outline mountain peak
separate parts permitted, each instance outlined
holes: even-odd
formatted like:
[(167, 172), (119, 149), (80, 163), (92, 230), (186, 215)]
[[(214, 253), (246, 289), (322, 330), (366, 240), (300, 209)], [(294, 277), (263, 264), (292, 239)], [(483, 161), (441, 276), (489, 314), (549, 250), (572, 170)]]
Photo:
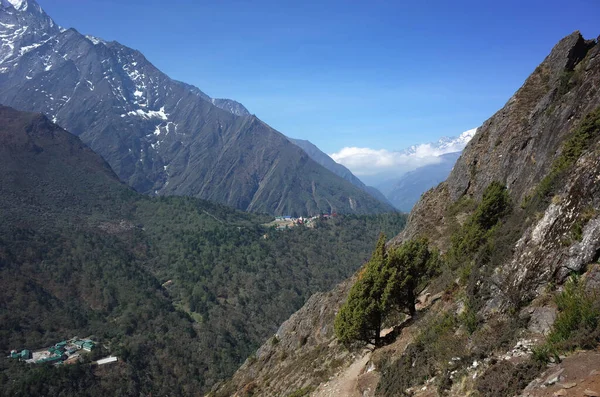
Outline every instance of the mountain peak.
[(400, 152), (406, 155), (412, 155), (418, 157), (427, 157), (434, 156), (436, 157), (448, 153), (458, 152), (462, 151), (475, 134), (477, 132), (477, 128), (476, 128), (465, 131), (458, 136), (450, 137), (442, 137), (436, 142), (427, 143), (410, 146), (410, 147)]
[(478, 128), (474, 128), (466, 131), (460, 134), (459, 139), (463, 141), (468, 143), (473, 137), (476, 133)]

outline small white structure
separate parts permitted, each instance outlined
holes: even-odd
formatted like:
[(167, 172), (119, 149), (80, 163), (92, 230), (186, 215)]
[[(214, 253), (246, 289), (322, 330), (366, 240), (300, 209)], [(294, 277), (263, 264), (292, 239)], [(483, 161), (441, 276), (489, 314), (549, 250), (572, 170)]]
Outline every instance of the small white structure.
[(98, 366), (99, 365), (102, 365), (115, 362), (118, 361), (118, 358), (113, 356), (111, 356), (97, 361)]

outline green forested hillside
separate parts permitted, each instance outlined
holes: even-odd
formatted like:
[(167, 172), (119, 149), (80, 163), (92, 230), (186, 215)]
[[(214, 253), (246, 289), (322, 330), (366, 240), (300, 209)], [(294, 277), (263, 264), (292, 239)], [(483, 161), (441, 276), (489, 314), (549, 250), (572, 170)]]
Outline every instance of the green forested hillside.
[[(406, 221), (403, 215), (343, 216), (320, 222), (315, 229), (300, 227), (279, 231), (263, 226), (271, 217), (245, 213), (201, 200), (179, 197), (153, 199), (137, 194), (119, 182), (104, 161), (73, 137), (43, 117), (0, 107), (0, 296), (0, 395), (198, 395), (213, 383), (232, 373), (238, 365), (316, 290), (326, 290), (355, 271), (369, 255), (380, 231), (395, 235)], [(117, 365), (94, 369), (87, 364), (62, 368), (31, 366), (4, 358), (11, 349), (29, 348), (34, 350), (74, 335), (92, 336), (122, 360)]]

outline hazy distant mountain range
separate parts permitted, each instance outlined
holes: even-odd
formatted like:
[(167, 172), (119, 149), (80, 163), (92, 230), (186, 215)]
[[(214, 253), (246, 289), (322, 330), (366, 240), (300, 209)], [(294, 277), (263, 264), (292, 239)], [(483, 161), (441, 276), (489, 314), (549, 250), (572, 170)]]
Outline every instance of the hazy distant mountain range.
[(427, 165), (406, 173), (397, 179), (387, 181), (379, 186), (387, 199), (398, 209), (404, 212), (409, 212), (419, 199), (424, 192), (444, 181), (448, 176), (457, 160), (460, 156), (461, 152), (454, 152), (439, 156), (440, 161), (439, 163)]
[(276, 214), (313, 214), (321, 212), (372, 213), (392, 210), (391, 206), (321, 166), (285, 137), (248, 112), (244, 106), (232, 100), (211, 98), (196, 87), (173, 80), (156, 68), (139, 52), (115, 42), (109, 42), (58, 26), (34, 0), (0, 0), (0, 103), (24, 110), (42, 112), (54, 122), (78, 136), (108, 162), (119, 178), (140, 192), (155, 195), (188, 195), (220, 202), (239, 209)]
[(294, 143), (303, 149), (312, 159), (338, 175), (383, 201), (390, 202), (395, 208), (408, 213), (423, 193), (446, 179), (465, 146), (475, 134), (476, 128), (463, 133), (456, 137), (443, 137), (436, 142), (414, 145), (401, 151), (388, 152), (403, 160), (402, 167), (407, 163), (426, 164), (406, 172), (401, 169), (395, 171), (386, 170), (385, 177), (375, 175), (368, 178), (373, 180), (382, 179), (378, 182), (377, 187), (368, 186), (345, 166), (335, 161), (309, 141), (289, 138)]
[(456, 137), (443, 137), (436, 142), (416, 145), (394, 153), (403, 158), (414, 158), (427, 164), (407, 172), (399, 171), (395, 177), (386, 178), (378, 183), (376, 187), (368, 186), (360, 179), (351, 172), (348, 168), (334, 160), (309, 141), (290, 138), (290, 141), (302, 148), (313, 160), (382, 201), (389, 203), (401, 211), (409, 212), (424, 192), (437, 185), (446, 179), (467, 143), (471, 140), (477, 129), (473, 129), (464, 132)]

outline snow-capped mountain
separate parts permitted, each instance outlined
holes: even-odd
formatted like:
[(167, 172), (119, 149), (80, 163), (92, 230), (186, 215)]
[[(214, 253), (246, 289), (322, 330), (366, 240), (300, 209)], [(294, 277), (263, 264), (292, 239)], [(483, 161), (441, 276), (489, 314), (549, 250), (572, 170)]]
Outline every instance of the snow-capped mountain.
[[(23, 77), (27, 80), (31, 80), (41, 72), (47, 72), (57, 68), (62, 68), (67, 64), (74, 64), (81, 78), (73, 89), (95, 91), (94, 77), (101, 77), (106, 80), (110, 90), (119, 97), (123, 109), (146, 117), (153, 117), (144, 110), (149, 108), (149, 101), (163, 94), (165, 85), (164, 76), (145, 59), (142, 54), (114, 42), (109, 43), (92, 35), (82, 36), (73, 29), (66, 30), (58, 26), (42, 9), (34, 0), (2, 0), (2, 9), (0, 15), (0, 37), (2, 41), (0, 52), (0, 79), (8, 77), (13, 79)], [(239, 103), (231, 100), (211, 98), (196, 87), (185, 85), (193, 93), (216, 106), (237, 115), (250, 115), (247, 109)], [(60, 100), (70, 98), (69, 94), (52, 99), (53, 103), (40, 110), (56, 121), (60, 120), (61, 105)], [(78, 67), (91, 43), (99, 56), (109, 55), (103, 59), (87, 59), (93, 61), (99, 61), (101, 65), (85, 64), (83, 70)], [(18, 75), (19, 71), (25, 72), (23, 65), (32, 66), (23, 76)], [(79, 39), (76, 47), (68, 46), (74, 38)], [(119, 78), (107, 77), (112, 73), (120, 74)], [(133, 87), (132, 97), (125, 95)], [(131, 109), (128, 105), (130, 101), (134, 105)], [(48, 97), (53, 96), (51, 92), (46, 92)]]
[(475, 134), (477, 132), (477, 128), (473, 128), (462, 133), (457, 137), (442, 137), (436, 142), (414, 145), (400, 152), (401, 154), (420, 156), (440, 156), (444, 154), (459, 152), (463, 150)]
[(301, 214), (336, 211), (361, 213), (387, 211), (391, 208), (320, 166), (278, 132), (250, 114), (243, 105), (228, 99), (213, 99), (196, 87), (172, 79), (160, 71), (139, 52), (120, 44), (59, 27), (34, 0), (0, 0), (0, 103), (19, 109), (44, 113), (54, 122), (74, 134), (105, 158), (120, 178), (140, 192), (163, 195), (169, 194), (189, 195), (221, 202), (240, 209), (282, 214), (295, 212)]
[(337, 152), (330, 155), (332, 159), (348, 168), (364, 182), (370, 185), (377, 186), (385, 181), (397, 178), (408, 172), (424, 166), (439, 163), (442, 155), (461, 151), (476, 132), (476, 128), (463, 133), (459, 136), (451, 138), (442, 138), (436, 142), (419, 144), (400, 150), (379, 149), (360, 147), (345, 147)]
[(442, 137), (437, 142), (418, 145), (413, 146), (401, 152), (407, 156), (424, 157), (433, 156), (435, 161), (402, 174), (398, 177), (389, 179), (378, 184), (378, 188), (395, 207), (404, 212), (409, 212), (423, 193), (442, 182), (447, 178), (462, 151), (477, 132), (477, 127), (464, 132), (457, 137)]
[(28, 52), (40, 46), (61, 32), (61, 28), (55, 24), (53, 20), (46, 14), (37, 3), (26, 0), (0, 0), (0, 63), (3, 66), (0, 72), (4, 74), (8, 72), (9, 68), (14, 65), (19, 58)]

